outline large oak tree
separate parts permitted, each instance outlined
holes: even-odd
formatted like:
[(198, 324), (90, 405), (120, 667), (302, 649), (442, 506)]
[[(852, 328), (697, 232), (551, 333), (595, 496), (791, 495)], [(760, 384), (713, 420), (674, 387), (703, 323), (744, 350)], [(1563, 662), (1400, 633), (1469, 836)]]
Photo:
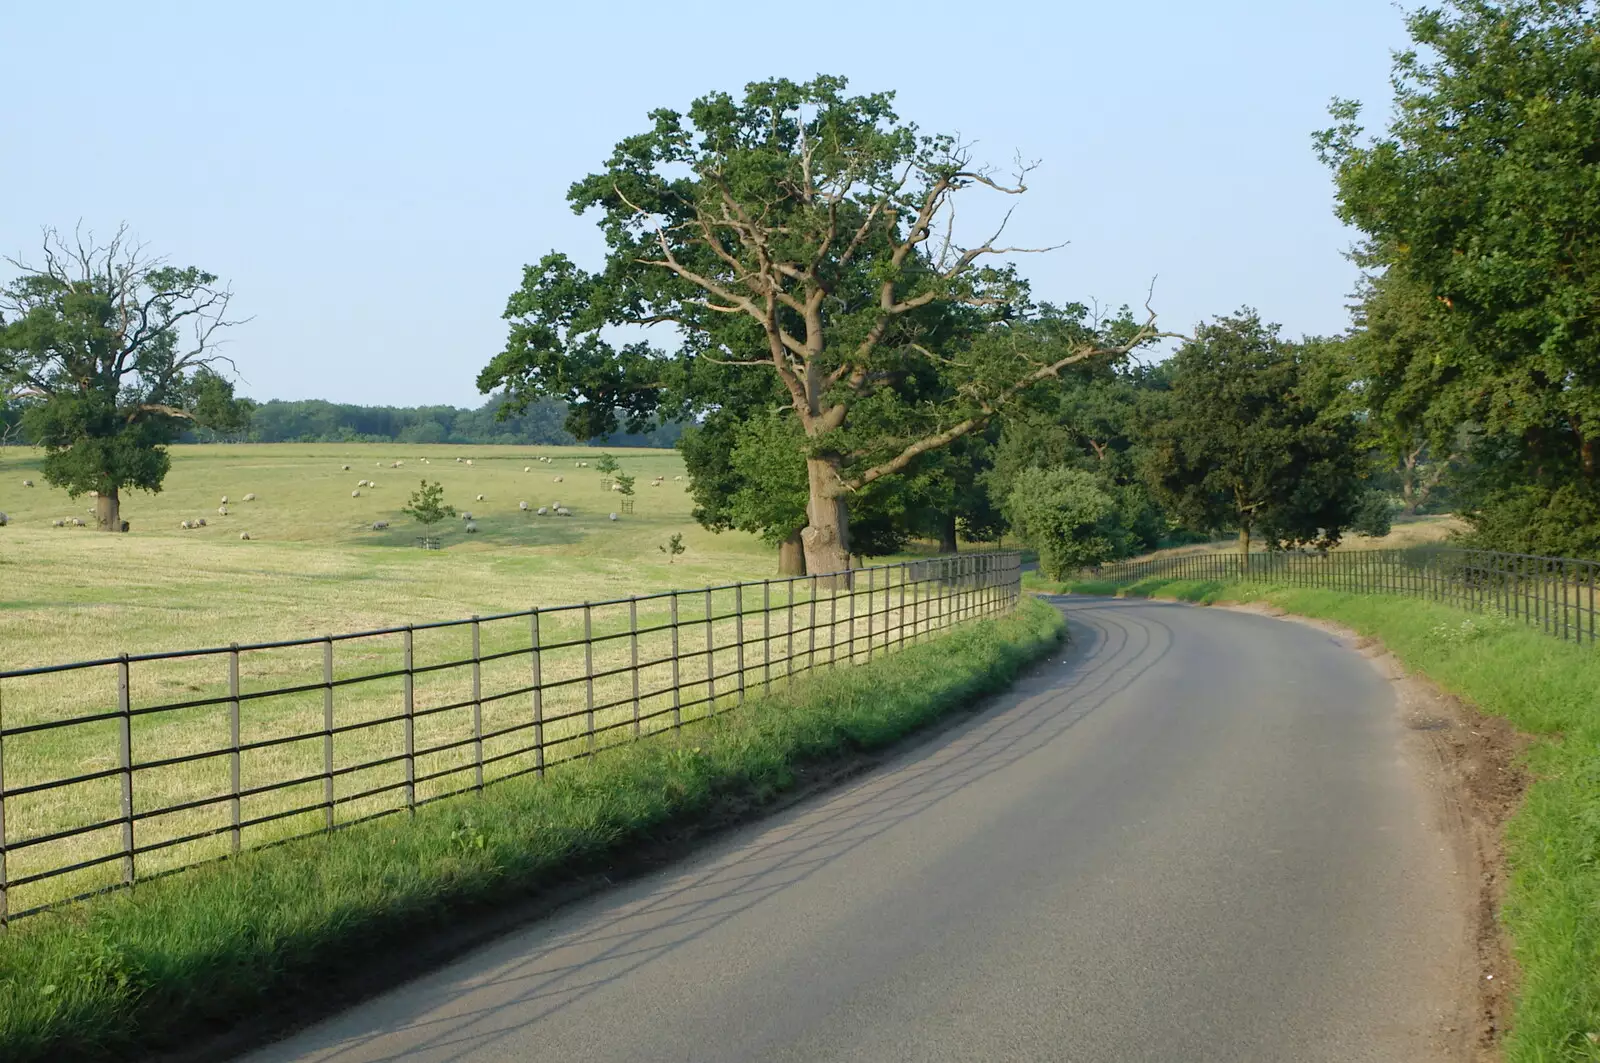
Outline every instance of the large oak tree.
[[(620, 142), (603, 170), (574, 183), (568, 197), (575, 212), (595, 212), (607, 249), (604, 265), (590, 273), (557, 252), (528, 268), (506, 311), (512, 325), (506, 349), (478, 377), (483, 391), (504, 387), (514, 403), (550, 394), (573, 402), (570, 430), (581, 438), (605, 433), (621, 418), (637, 424), (659, 409), (714, 408), (716, 398), (699, 385), (707, 364), (774, 376), (795, 419), (807, 467), (808, 503), (802, 539), (808, 571), (827, 574), (848, 567), (847, 500), (868, 485), (985, 426), (1001, 410), (1077, 361), (1126, 353), (1156, 336), (1154, 320), (1096, 319), (1081, 305), (1058, 310), (1037, 306), (1004, 256), (1028, 249), (1005, 246), (998, 231), (984, 240), (964, 240), (955, 223), (955, 201), (970, 192), (1020, 196), (1028, 167), (1007, 180), (974, 163), (967, 146), (952, 136), (925, 134), (893, 113), (891, 93), (847, 96), (844, 78), (821, 76), (805, 84), (778, 79), (748, 85), (742, 97), (717, 92), (695, 101), (686, 114), (658, 109), (648, 130)], [(674, 350), (617, 341), (614, 326), (666, 326), (676, 333)]]
[(38, 265), (8, 260), (20, 273), (0, 290), (0, 388), (23, 408), (22, 425), (32, 442), (45, 448), (44, 477), (73, 496), (95, 492), (97, 524), (103, 531), (121, 531), (120, 492), (128, 487), (158, 492), (171, 463), (165, 447), (192, 426), (235, 429), (248, 417), (249, 401), (235, 399), (232, 385), (218, 367), (228, 361), (217, 351), (218, 332), (233, 323), (226, 317), (231, 294), (213, 275), (194, 267), (176, 267), (150, 256), (121, 229), (104, 244), (47, 229)]

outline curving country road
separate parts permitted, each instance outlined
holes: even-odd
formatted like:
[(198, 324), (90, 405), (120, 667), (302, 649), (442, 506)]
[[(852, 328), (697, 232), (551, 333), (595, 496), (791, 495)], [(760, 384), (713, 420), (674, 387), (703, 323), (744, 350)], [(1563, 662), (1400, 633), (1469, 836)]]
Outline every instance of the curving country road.
[(870, 774), (727, 837), (681, 864), (578, 903), (423, 978), (247, 1057), (253, 1061), (373, 1061), (896, 1060), (941, 1061), (1429, 1061), (1461, 1058), (1462, 1002), (1470, 991), (1466, 887), (1411, 756), (1391, 687), (1353, 650), (1317, 629), (1254, 615), (1156, 602), (1062, 598), (1076, 642), (978, 716), (897, 756)]

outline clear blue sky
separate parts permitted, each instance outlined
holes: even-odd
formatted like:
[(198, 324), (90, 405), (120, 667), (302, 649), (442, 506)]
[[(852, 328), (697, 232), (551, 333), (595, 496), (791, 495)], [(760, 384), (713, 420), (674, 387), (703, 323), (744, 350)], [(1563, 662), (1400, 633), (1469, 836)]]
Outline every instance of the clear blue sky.
[(765, 77), (844, 73), (857, 91), (896, 89), (901, 116), (978, 141), (978, 155), (1004, 164), (1017, 152), (1043, 160), (1012, 224), (1017, 242), (1070, 244), (1023, 264), (1041, 298), (1138, 304), (1153, 276), (1162, 325), (1177, 330), (1248, 303), (1295, 334), (1342, 331), (1354, 272), (1341, 255), (1352, 239), (1331, 214), (1331, 184), (1309, 144), (1334, 94), (1364, 99), (1374, 120), (1388, 113), (1390, 51), (1405, 44), (1401, 11), (1386, 0), (1146, 0), (1142, 3), (808, 3), (797, 8), (685, 3), (348, 2), (194, 3), (8, 3), (0, 27), (5, 104), (0, 109), (0, 252), (32, 258), (41, 225), (109, 230), (124, 221), (155, 251), (231, 279), (247, 323), (230, 340), (245, 395), (392, 404), (481, 403), (473, 378), (504, 340), (503, 307), (525, 264), (556, 247), (591, 265), (601, 252), (597, 231), (565, 206), (568, 183), (598, 167), (618, 139), (644, 128), (646, 111)]

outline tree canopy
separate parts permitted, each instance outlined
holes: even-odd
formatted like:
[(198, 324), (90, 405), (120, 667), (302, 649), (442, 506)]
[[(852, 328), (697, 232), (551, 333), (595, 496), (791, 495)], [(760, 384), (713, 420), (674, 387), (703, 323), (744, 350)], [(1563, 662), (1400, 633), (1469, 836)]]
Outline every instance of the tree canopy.
[(1170, 388), (1145, 394), (1141, 407), (1142, 465), (1154, 495), (1169, 511), (1197, 530), (1237, 529), (1246, 558), (1253, 533), (1280, 547), (1303, 545), (1325, 548), (1337, 542), (1355, 515), (1361, 498), (1365, 461), (1355, 417), (1340, 394), (1346, 379), (1318, 343), (1291, 343), (1279, 338), (1277, 326), (1262, 323), (1255, 313), (1247, 310), (1198, 327), (1195, 338), (1181, 347), (1165, 367)]
[[(741, 97), (719, 92), (697, 99), (686, 113), (652, 111), (650, 129), (621, 141), (603, 170), (575, 182), (568, 195), (575, 212), (594, 212), (608, 248), (603, 266), (591, 273), (558, 252), (529, 267), (505, 314), (512, 323), (506, 349), (482, 371), (480, 389), (505, 388), (513, 406), (539, 395), (566, 398), (573, 433), (599, 435), (622, 419), (633, 425), (664, 407), (681, 411), (713, 409), (724, 370), (767, 376), (800, 428), (798, 450), (807, 461), (807, 524), (802, 537), (811, 572), (845, 568), (848, 549), (846, 501), (869, 485), (987, 424), (999, 410), (1077, 361), (1125, 353), (1155, 336), (1154, 320), (1094, 317), (1086, 307), (1035, 305), (1023, 280), (1000, 257), (1030, 249), (1003, 245), (999, 234), (964, 242), (954, 230), (955, 198), (972, 189), (1020, 196), (1029, 166), (1005, 180), (976, 162), (955, 136), (925, 134), (893, 113), (891, 93), (847, 96), (844, 78), (821, 76), (805, 84), (779, 79), (749, 84)], [(609, 339), (613, 326), (666, 326), (675, 332), (675, 350)]]
[[(1600, 127), (1600, 41), (1592, 4), (1578, 0), (1450, 0), (1407, 17), (1413, 46), (1395, 59), (1396, 106), (1385, 131), (1369, 139), (1359, 123), (1359, 103), (1336, 101), (1332, 126), (1318, 135), (1318, 149), (1336, 175), (1338, 214), (1366, 236), (1356, 256), (1374, 277), (1362, 303), (1376, 411), (1404, 436), (1430, 439), (1435, 455), (1448, 458), (1463, 425), (1476, 437), (1472, 516), (1483, 530), (1546, 527), (1553, 533), (1537, 543), (1526, 536), (1492, 536), (1490, 546), (1600, 552), (1600, 185), (1595, 130)], [(1504, 504), (1520, 515), (1507, 521), (1492, 512)]]
[(233, 324), (226, 316), (232, 293), (213, 275), (195, 267), (175, 267), (150, 256), (121, 229), (103, 245), (80, 233), (70, 243), (61, 233), (46, 230), (42, 263), (34, 266), (8, 259), (20, 274), (0, 290), (0, 381), (11, 398), (24, 400), (23, 426), (32, 441), (45, 448), (44, 477), (73, 495), (96, 492), (98, 525), (107, 532), (120, 530), (120, 490), (129, 487), (158, 492), (171, 463), (165, 448), (191, 426), (236, 427), (248, 419), (249, 403), (234, 397), (232, 384), (217, 367), (230, 364), (217, 350), (217, 332)]

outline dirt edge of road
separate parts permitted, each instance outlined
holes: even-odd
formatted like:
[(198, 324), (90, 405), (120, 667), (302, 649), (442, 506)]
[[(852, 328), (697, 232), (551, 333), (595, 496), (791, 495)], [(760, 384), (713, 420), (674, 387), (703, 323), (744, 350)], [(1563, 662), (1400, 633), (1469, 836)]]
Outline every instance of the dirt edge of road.
[(1297, 615), (1264, 603), (1219, 603), (1215, 606), (1313, 626), (1344, 641), (1395, 686), (1397, 705), (1406, 729), (1405, 752), (1418, 766), (1433, 797), (1439, 825), (1456, 850), (1458, 864), (1476, 886), (1469, 918), (1469, 954), (1474, 958), (1475, 999), (1465, 1002), (1472, 1009), (1461, 1017), (1466, 1027), (1446, 1027), (1442, 1036), (1459, 1044), (1461, 1057), (1474, 1063), (1496, 1063), (1501, 1057), (1499, 1042), (1510, 1018), (1518, 977), (1508, 938), (1498, 917), (1503, 902), (1508, 875), (1503, 842), (1505, 823), (1520, 805), (1529, 782), (1521, 757), (1530, 740), (1502, 718), (1489, 715), (1412, 672), (1378, 640), (1329, 621)]

